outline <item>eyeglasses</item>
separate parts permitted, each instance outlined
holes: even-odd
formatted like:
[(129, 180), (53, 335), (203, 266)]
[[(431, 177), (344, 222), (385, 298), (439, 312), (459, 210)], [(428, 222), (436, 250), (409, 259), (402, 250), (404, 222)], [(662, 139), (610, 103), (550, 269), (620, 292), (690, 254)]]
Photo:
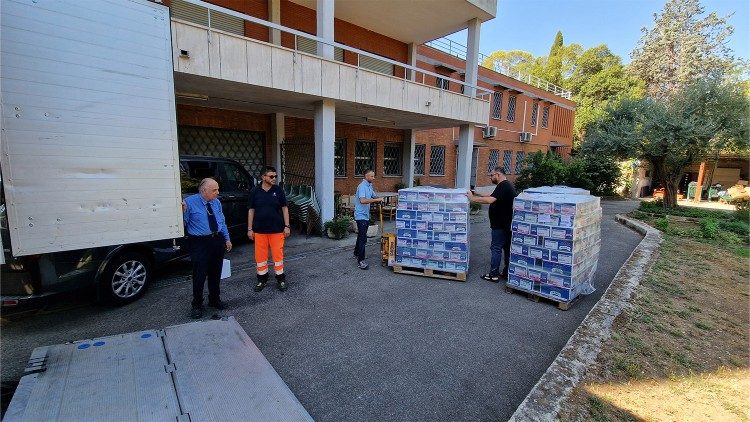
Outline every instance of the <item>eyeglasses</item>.
[(273, 179), (277, 178), (277, 175), (265, 175), (265, 176), (270, 178)]

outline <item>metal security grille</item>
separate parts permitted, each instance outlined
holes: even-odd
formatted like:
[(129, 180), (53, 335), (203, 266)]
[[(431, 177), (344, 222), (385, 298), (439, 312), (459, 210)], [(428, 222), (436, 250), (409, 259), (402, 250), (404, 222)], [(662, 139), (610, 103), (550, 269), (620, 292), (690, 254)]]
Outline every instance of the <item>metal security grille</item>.
[(200, 155), (233, 159), (241, 163), (250, 174), (257, 177), (266, 162), (264, 132), (259, 132), (188, 126), (178, 126), (178, 145), (179, 153), (185, 155)]
[[(317, 49), (317, 41), (297, 35), (296, 40), (297, 50), (303, 52), (314, 55), (318, 56)], [(334, 47), (334, 60), (343, 62), (344, 58), (343, 48), (338, 47)]]
[(497, 119), (501, 119), (502, 108), (503, 92), (494, 92), (493, 95), (492, 118)]
[(510, 96), (508, 100), (508, 107), (506, 119), (509, 122), (514, 122), (515, 118), (516, 100), (516, 96)]
[(542, 128), (546, 128), (548, 127), (548, 123), (549, 113), (550, 108), (551, 107), (547, 106), (543, 108), (542, 122), (541, 124)]
[(532, 106), (531, 122), (531, 126), (534, 127), (536, 126), (538, 113), (538, 107), (539, 109), (538, 103), (534, 103), (533, 108)]
[(335, 140), (334, 147), (334, 177), (346, 177), (346, 139), (341, 138)]
[(355, 148), (355, 176), (362, 176), (366, 170), (371, 169), (375, 170), (375, 155), (376, 141), (371, 141), (357, 140)]
[(516, 154), (516, 163), (515, 174), (520, 174), (521, 171), (523, 167), (523, 162), (525, 154), (524, 152), (520, 151), (519, 150)]
[(391, 176), (398, 176), (402, 175), (402, 143), (386, 143), (384, 146), (383, 161), (384, 159), (384, 175)]
[(281, 146), (282, 179), (283, 183), (290, 185), (307, 185), (314, 186), (315, 176), (315, 159), (314, 140), (305, 138), (285, 138)]
[(437, 87), (444, 90), (448, 90), (449, 88), (449, 81), (446, 79), (438, 77), (436, 80), (436, 87)]
[(508, 150), (505, 150), (503, 154), (503, 170), (506, 175), (510, 174), (511, 171), (512, 151)]
[(445, 167), (445, 146), (433, 145), (430, 149), (430, 167), (429, 169), (430, 175), (444, 175)]
[(240, 18), (216, 11), (210, 11), (206, 8), (180, 0), (172, 0), (170, 8), (172, 17), (220, 30), (244, 36), (244, 20)]
[(495, 167), (499, 166), (498, 165), (499, 155), (499, 150), (494, 149), (490, 150), (490, 151), (488, 163), (488, 173), (490, 173), (494, 171)]
[(425, 163), (425, 157), (426, 149), (425, 144), (415, 144), (414, 165), (414, 175), (424, 175)]

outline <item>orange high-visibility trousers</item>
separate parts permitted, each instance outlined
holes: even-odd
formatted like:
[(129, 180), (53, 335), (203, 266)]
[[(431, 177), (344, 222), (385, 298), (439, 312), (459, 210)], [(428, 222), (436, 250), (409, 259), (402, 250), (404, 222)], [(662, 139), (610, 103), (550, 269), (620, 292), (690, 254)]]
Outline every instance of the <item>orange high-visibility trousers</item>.
[(284, 273), (283, 252), (285, 237), (283, 232), (281, 233), (266, 234), (258, 233), (254, 233), (255, 249), (255, 257), (258, 275), (263, 275), (268, 273), (268, 253), (270, 248), (273, 261), (275, 274), (279, 275)]

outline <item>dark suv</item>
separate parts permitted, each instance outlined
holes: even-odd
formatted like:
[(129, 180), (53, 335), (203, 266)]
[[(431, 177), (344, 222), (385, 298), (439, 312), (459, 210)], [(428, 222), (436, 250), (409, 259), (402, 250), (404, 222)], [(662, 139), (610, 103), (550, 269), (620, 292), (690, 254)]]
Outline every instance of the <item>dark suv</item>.
[[(13, 257), (10, 252), (10, 241), (4, 195), (0, 188), (0, 228), (6, 263), (1, 266), (0, 297), (2, 306), (16, 306), (33, 302), (49, 295), (91, 286), (96, 288), (97, 298), (116, 304), (130, 303), (140, 297), (147, 288), (155, 270), (166, 263), (186, 257), (190, 253), (186, 237), (180, 238), (93, 248), (18, 257)], [(197, 192), (199, 181), (206, 177), (214, 177), (220, 185), (220, 199), (232, 239), (244, 239), (246, 235), (248, 191), (256, 184), (256, 179), (249, 174), (239, 162), (227, 159), (197, 156), (180, 156), (181, 185), (183, 197)]]

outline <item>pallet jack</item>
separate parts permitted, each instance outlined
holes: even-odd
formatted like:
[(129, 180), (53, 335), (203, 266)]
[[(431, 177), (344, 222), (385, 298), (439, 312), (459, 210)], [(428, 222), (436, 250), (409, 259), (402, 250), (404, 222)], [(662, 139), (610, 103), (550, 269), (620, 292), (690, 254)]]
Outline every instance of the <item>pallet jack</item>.
[(395, 260), (396, 237), (396, 233), (384, 233), (383, 213), (382, 208), (382, 203), (379, 203), (379, 208), (381, 243), (381, 266), (389, 266), (394, 264)]

